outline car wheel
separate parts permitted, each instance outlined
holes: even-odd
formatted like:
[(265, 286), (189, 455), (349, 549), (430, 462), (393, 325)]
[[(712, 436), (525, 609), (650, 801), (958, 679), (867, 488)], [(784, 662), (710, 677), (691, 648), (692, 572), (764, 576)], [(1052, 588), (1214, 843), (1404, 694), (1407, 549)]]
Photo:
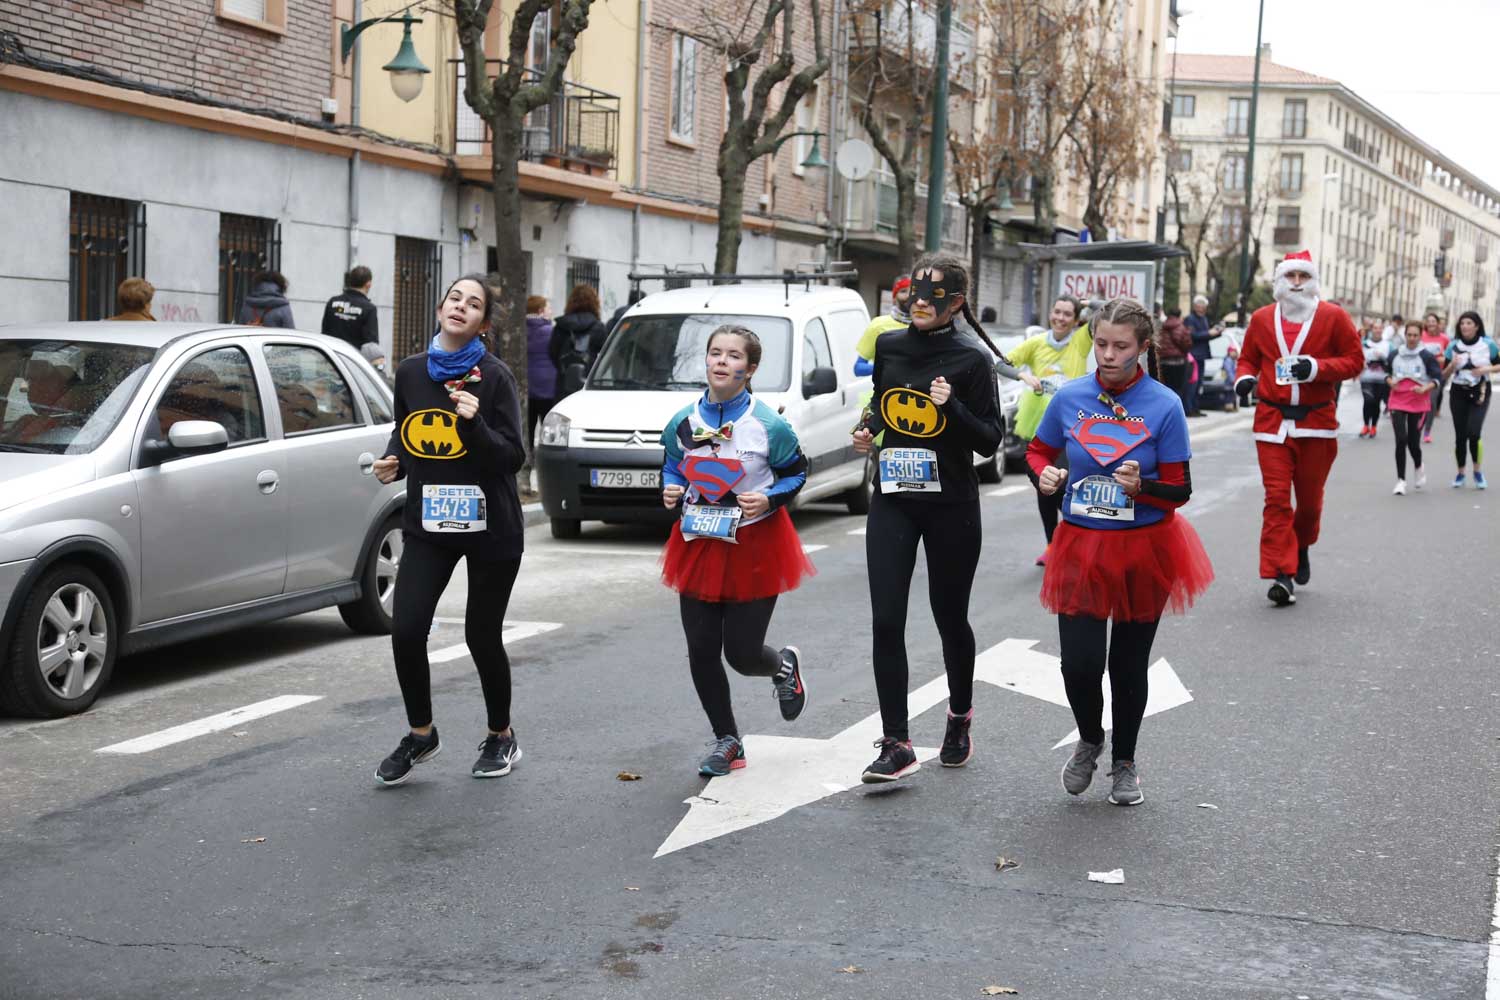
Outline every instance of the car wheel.
[(992, 485), (1001, 483), (1003, 479), (1003, 470), (1004, 460), (998, 452), (992, 459), (976, 468), (979, 483)]
[(372, 635), (389, 634), (393, 628), (394, 595), (404, 546), (401, 513), (390, 514), (381, 524), (364, 561), (361, 572), (361, 595), (359, 599), (339, 606), (338, 610), (346, 625), (356, 633)]
[(859, 485), (845, 494), (845, 500), (847, 508), (850, 514), (863, 516), (869, 513), (873, 495), (875, 477), (874, 473), (875, 465), (872, 457), (864, 463), (864, 470), (862, 479)]
[(120, 631), (110, 593), (97, 576), (82, 566), (64, 564), (45, 572), (23, 603), (5, 665), (0, 672), (0, 707), (17, 714), (42, 717), (59, 717), (86, 711), (107, 684), (115, 663)]
[(581, 519), (551, 518), (550, 523), (551, 534), (554, 539), (563, 540), (577, 540), (581, 535)]

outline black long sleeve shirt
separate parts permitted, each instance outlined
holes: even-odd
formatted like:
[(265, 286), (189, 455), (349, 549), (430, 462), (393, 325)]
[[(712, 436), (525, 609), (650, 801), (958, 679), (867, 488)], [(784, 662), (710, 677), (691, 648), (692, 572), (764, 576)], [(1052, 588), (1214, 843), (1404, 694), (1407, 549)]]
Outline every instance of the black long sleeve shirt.
[[(408, 483), (403, 518), (404, 532), (481, 559), (514, 559), (523, 552), (524, 522), (515, 478), (525, 459), (517, 389), (510, 370), (494, 355), (486, 353), (478, 364), (482, 378), (462, 388), (479, 399), (478, 413), (471, 419), (459, 418), (446, 386), (428, 376), (426, 353), (406, 358), (397, 369), (395, 381), (395, 428), (385, 453), (399, 458), (399, 473)], [(428, 532), (422, 527), (423, 485), (478, 485), (485, 496), (487, 528), (481, 533)]]

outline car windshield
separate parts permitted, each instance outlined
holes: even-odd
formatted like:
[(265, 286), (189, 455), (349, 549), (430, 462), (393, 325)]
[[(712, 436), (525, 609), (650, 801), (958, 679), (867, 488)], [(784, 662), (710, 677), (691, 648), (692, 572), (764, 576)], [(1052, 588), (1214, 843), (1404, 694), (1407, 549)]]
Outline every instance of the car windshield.
[(115, 426), (157, 353), (152, 348), (114, 343), (58, 340), (0, 339), (0, 452), (28, 452), (54, 454), (82, 454), (94, 450)]
[(786, 318), (721, 314), (695, 314), (691, 315), (638, 315), (624, 318), (615, 330), (589, 377), (587, 387), (593, 389), (701, 390), (706, 388), (706, 358), (709, 335), (721, 325), (733, 324), (747, 327), (756, 334), (762, 345), (762, 358), (752, 381), (757, 392), (785, 391), (790, 385), (791, 323)]

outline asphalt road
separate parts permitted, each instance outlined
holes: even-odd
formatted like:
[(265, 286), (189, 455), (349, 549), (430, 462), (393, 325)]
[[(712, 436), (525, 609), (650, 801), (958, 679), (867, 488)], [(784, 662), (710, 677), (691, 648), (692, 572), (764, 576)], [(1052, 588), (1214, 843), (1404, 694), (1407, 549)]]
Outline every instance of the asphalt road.
[[(1038, 607), (1040, 529), (1029, 488), (1018, 474), (985, 501), (985, 545), (971, 619), (992, 680), (976, 690), (975, 761), (961, 772), (928, 766), (901, 786), (872, 792), (857, 784), (874, 707), (862, 522), (828, 506), (796, 515), (820, 575), (778, 607), (771, 641), (800, 645), (807, 667), (810, 707), (794, 725), (781, 722), (767, 682), (735, 677), (736, 714), (749, 737), (750, 767), (709, 783), (695, 775), (708, 730), (690, 684), (674, 596), (656, 583), (656, 531), (591, 525), (580, 542), (557, 543), (535, 528), (511, 609), (516, 728), (526, 756), (509, 778), (476, 782), (467, 771), (484, 726), (477, 681), (461, 649), (434, 667), (434, 699), (446, 751), (400, 789), (377, 789), (372, 770), (403, 732), (404, 718), (386, 641), (353, 637), (327, 612), (133, 658), (90, 714), (57, 722), (0, 721), (0, 998), (264, 997), (963, 998), (1000, 985), (1025, 998), (1499, 998), (1489, 940), (1495, 914), (1500, 653), (1494, 496), (1451, 489), (1451, 426), (1443, 416), (1426, 491), (1392, 498), (1391, 440), (1342, 439), (1312, 577), (1294, 609), (1273, 610), (1255, 571), (1261, 489), (1244, 415), (1195, 421), (1194, 498), (1188, 510), (1214, 560), (1219, 580), (1188, 617), (1165, 621), (1154, 647), (1186, 690), (1145, 724), (1139, 750), (1146, 804), (1112, 808), (1099, 785), (1074, 800), (1057, 783), (1072, 716), (1045, 696), (1057, 647), (1055, 622)], [(99, 750), (285, 695), (318, 699), (142, 753)], [(920, 562), (908, 636), (915, 690), (942, 673)], [(457, 582), (444, 599), (433, 651), (462, 644), (463, 587)], [(944, 727), (938, 692), (913, 724), (917, 743), (936, 746)], [(1125, 884), (1090, 883), (1087, 873), (1120, 868)]]

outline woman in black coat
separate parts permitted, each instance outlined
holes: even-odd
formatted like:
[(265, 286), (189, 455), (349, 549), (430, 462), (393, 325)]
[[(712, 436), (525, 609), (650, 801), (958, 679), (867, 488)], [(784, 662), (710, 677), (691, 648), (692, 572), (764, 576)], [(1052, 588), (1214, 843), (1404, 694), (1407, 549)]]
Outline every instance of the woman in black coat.
[(601, 320), (600, 304), (597, 292), (591, 285), (579, 284), (574, 287), (569, 296), (564, 315), (555, 320), (548, 352), (559, 373), (558, 399), (582, 388), (584, 379), (603, 346), (608, 331)]

